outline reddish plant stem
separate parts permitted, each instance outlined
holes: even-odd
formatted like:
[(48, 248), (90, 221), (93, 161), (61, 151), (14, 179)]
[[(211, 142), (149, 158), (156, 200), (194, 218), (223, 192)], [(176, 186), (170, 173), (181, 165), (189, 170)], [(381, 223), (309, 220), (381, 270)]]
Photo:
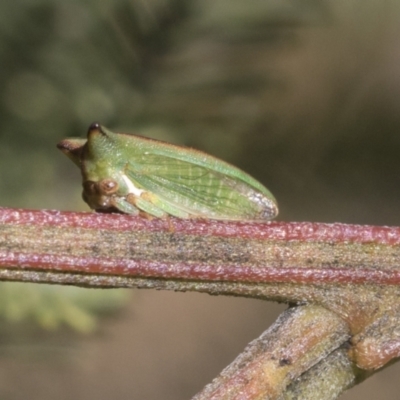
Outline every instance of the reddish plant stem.
[(400, 315), (398, 300), (400, 293), (400, 228), (332, 224), (271, 222), (267, 223), (225, 222), (208, 220), (146, 219), (117, 214), (77, 213), (53, 211), (35, 211), (0, 208), (0, 280), (70, 284), (91, 287), (132, 287), (204, 292), (276, 300), (287, 302), (315, 304), (333, 312), (347, 322), (352, 336), (352, 358), (361, 369), (378, 368), (400, 355), (400, 335), (397, 328)]
[(333, 224), (272, 222), (268, 223), (225, 222), (206, 220), (180, 220), (176, 219), (160, 220), (150, 220), (118, 214), (79, 213), (52, 211), (35, 211), (0, 208), (0, 264), (9, 268), (22, 268), (28, 270), (60, 271), (74, 273), (204, 281), (219, 281), (261, 283), (345, 283), (362, 284), (367, 283), (396, 285), (400, 283), (400, 269), (397, 261), (400, 254), (400, 229), (395, 227), (382, 227)]
[[(281, 223), (258, 224), (233, 222), (169, 220), (147, 220), (120, 215), (0, 209), (0, 226), (7, 237), (0, 249), (0, 261), (3, 266), (75, 272), (183, 279), (261, 282), (348, 282), (359, 283), (372, 282), (399, 284), (400, 271), (395, 268), (360, 267), (352, 270), (339, 265), (327, 267), (316, 263), (309, 268), (313, 254), (307, 246), (307, 259), (298, 259), (303, 265), (285, 267), (285, 255), (279, 254), (279, 266), (264, 264), (269, 259), (261, 259), (249, 251), (253, 261), (248, 266), (248, 259), (229, 263), (230, 253), (217, 254), (220, 259), (191, 257), (194, 251), (181, 252), (180, 257), (170, 261), (171, 255), (168, 250), (177, 250), (180, 246), (169, 246), (171, 241), (179, 242), (190, 236), (191, 244), (199, 245), (193, 242), (193, 237), (201, 239), (204, 252), (208, 242), (222, 246), (241, 245), (236, 239), (262, 240), (266, 245), (274, 242), (274, 252), (287, 252), (287, 248), (280, 248), (279, 244), (285, 245), (294, 241), (309, 244), (324, 244), (332, 247), (351, 242), (368, 246), (398, 247), (400, 240), (400, 230), (396, 228), (360, 226), (339, 224)], [(137, 244), (138, 236), (147, 236), (138, 246), (155, 245), (166, 255), (161, 262), (155, 257), (147, 258), (142, 252), (128, 255), (114, 250), (111, 258), (109, 254), (99, 254), (95, 246), (101, 246), (105, 239), (103, 233), (100, 244), (96, 232), (115, 232), (115, 248), (122, 242), (125, 250), (131, 246), (129, 239)], [(26, 242), (10, 235), (15, 234), (21, 235), (33, 226), (35, 236), (29, 235)], [(93, 232), (93, 240), (80, 240)], [(86, 251), (79, 251), (79, 245), (84, 245)], [(148, 251), (153, 255), (154, 247)], [(293, 260), (289, 253), (286, 258)], [(63, 242), (63, 234), (68, 243)], [(386, 256), (382, 250), (380, 255)]]

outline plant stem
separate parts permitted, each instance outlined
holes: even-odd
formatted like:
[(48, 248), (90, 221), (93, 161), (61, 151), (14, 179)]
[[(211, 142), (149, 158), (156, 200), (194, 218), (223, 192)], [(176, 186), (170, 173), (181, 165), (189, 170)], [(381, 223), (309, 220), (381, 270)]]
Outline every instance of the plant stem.
[(311, 303), (322, 306), (340, 316), (349, 325), (353, 343), (353, 358), (360, 367), (370, 370), (379, 367), (400, 354), (400, 330), (394, 329), (400, 319), (400, 307), (398, 303), (400, 276), (400, 229), (395, 227), (381, 227), (334, 224), (270, 222), (272, 223), (226, 222), (209, 220), (151, 219), (115, 214), (81, 213), (50, 211), (35, 211), (0, 208), (0, 280), (71, 284), (89, 287), (130, 287), (193, 291), (267, 299), (293, 303)]

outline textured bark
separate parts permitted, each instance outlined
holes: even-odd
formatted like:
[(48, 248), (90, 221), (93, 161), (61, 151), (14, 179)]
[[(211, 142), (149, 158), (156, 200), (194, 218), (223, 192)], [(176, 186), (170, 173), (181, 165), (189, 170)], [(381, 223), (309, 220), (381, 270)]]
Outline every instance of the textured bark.
[[(257, 350), (254, 361), (246, 361), (250, 369), (244, 369), (243, 362), (236, 363), (228, 380), (235, 387), (246, 382), (253, 382), (248, 389), (264, 395), (249, 398), (276, 398), (291, 393), (308, 393), (328, 381), (327, 375), (332, 376), (332, 382), (340, 382), (332, 393), (341, 391), (354, 381), (356, 375), (348, 370), (356, 367), (366, 370), (376, 370), (400, 355), (400, 331), (398, 327), (400, 316), (400, 262), (400, 228), (333, 224), (272, 222), (268, 223), (222, 222), (206, 220), (147, 219), (116, 214), (76, 213), (52, 211), (33, 211), (2, 208), (0, 212), (0, 280), (70, 284), (91, 287), (131, 287), (203, 292), (214, 294), (242, 296), (280, 301), (295, 304), (310, 304), (309, 308), (288, 311), (282, 318), (297, 312), (298, 327), (284, 330), (278, 335), (284, 341), (295, 340), (288, 348), (274, 335), (267, 347), (254, 345)], [(309, 319), (300, 313), (310, 309), (315, 320), (310, 326)], [(224, 382), (216, 390), (231, 398)], [(310, 383), (307, 377), (314, 374), (326, 377)], [(291, 349), (287, 357), (275, 355), (284, 348)], [(283, 326), (281, 319), (265, 335)], [(329, 358), (333, 362), (316, 367), (320, 360)], [(305, 341), (297, 347), (295, 336), (300, 333), (298, 340)], [(298, 348), (303, 348), (305, 354), (295, 355)], [(348, 339), (347, 348), (339, 348)], [(216, 398), (203, 395), (199, 399)], [(264, 382), (264, 373), (271, 377)], [(227, 379), (223, 372), (221, 382)], [(329, 333), (330, 339), (322, 340)], [(340, 341), (331, 339), (340, 336)]]

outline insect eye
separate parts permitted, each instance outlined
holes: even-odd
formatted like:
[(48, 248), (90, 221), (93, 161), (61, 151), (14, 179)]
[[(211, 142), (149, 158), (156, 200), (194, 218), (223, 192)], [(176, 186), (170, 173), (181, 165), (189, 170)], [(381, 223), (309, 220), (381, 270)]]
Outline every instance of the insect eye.
[(119, 186), (117, 182), (115, 180), (111, 179), (104, 179), (98, 182), (98, 189), (100, 193), (100, 194), (109, 195), (114, 193), (118, 190)]

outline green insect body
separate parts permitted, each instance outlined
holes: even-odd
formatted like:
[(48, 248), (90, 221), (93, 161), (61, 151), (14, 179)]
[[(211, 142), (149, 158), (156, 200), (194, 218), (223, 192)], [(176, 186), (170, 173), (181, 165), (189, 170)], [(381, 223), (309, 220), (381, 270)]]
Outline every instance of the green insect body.
[(260, 222), (274, 218), (278, 212), (276, 201), (271, 193), (256, 180), (236, 167), (200, 151), (134, 135), (119, 133), (114, 133), (95, 123), (89, 127), (87, 139), (65, 139), (58, 144), (58, 148), (62, 151), (81, 169), (83, 180), (83, 198), (92, 209), (103, 211), (118, 211), (130, 214), (137, 214), (141, 211), (148, 215), (162, 218), (170, 215), (181, 218), (207, 218), (221, 220), (249, 220)]

